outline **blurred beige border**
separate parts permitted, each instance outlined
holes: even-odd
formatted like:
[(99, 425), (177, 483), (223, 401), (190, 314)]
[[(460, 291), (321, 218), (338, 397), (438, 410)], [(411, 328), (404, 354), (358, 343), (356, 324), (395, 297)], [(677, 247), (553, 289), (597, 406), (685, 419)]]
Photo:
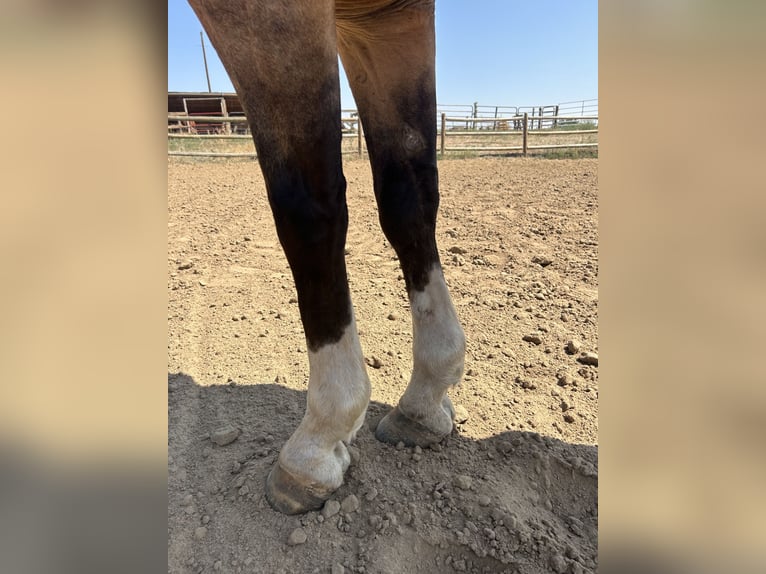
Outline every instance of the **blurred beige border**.
[(761, 355), (766, 336), (766, 180), (762, 171), (766, 153), (761, 116), (764, 111), (764, 4), (753, 2), (672, 1), (668, 2), (602, 2), (600, 8), (600, 318), (601, 369), (600, 456), (600, 521), (602, 566), (616, 572), (641, 563), (669, 571), (766, 571), (763, 554), (766, 538), (766, 467), (764, 463), (766, 373)]
[(0, 31), (0, 163), (0, 527), (0, 572), (145, 572), (165, 570), (166, 400), (166, 146), (162, 128), (166, 97), (166, 5), (146, 13), (147, 2), (4, 2)]

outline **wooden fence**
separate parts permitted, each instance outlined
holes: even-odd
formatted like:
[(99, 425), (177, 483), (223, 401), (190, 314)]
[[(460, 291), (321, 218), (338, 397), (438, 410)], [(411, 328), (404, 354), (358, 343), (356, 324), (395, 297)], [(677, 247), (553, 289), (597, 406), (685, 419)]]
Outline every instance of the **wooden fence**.
[[(529, 145), (529, 136), (560, 136), (597, 134), (599, 129), (556, 129), (560, 126), (587, 121), (597, 125), (598, 115), (586, 116), (547, 116), (546, 120), (553, 120), (552, 129), (543, 129), (540, 116), (532, 117), (527, 113), (506, 117), (450, 117), (443, 111), (438, 132), (440, 155), (450, 152), (518, 151), (526, 156), (530, 150), (543, 150), (573, 148), (598, 148), (598, 142), (578, 143), (563, 143), (536, 145)], [(243, 116), (204, 116), (168, 115), (168, 140), (175, 140), (252, 140), (252, 135), (232, 134), (231, 124), (248, 121)], [(355, 150), (347, 150), (342, 153), (355, 153), (361, 157), (364, 153), (364, 142), (362, 126), (358, 116), (341, 117), (343, 139), (355, 138), (356, 142)], [(521, 135), (521, 145), (479, 145), (447, 146), (447, 139), (465, 137), (494, 139)], [(217, 157), (235, 158), (240, 157), (256, 158), (256, 152), (241, 153), (168, 150), (168, 156)], [(206, 125), (215, 122), (223, 123), (221, 134), (196, 134), (196, 124)], [(491, 127), (483, 129), (478, 125), (491, 122)], [(461, 126), (448, 128), (448, 122)]]
[[(554, 129), (531, 129), (539, 118), (530, 118), (526, 111), (523, 115), (503, 118), (494, 117), (488, 118), (470, 118), (471, 124), (484, 123), (500, 124), (502, 129), (474, 130), (447, 129), (447, 122), (466, 123), (466, 117), (448, 117), (445, 112), (441, 114), (441, 124), (439, 132), (440, 140), (439, 150), (441, 154), (448, 152), (489, 151), (521, 151), (525, 157), (529, 150), (559, 149), (566, 148), (598, 148), (598, 142), (529, 145), (528, 141), (530, 133), (536, 136), (597, 134), (599, 129), (565, 130), (557, 130), (558, 125), (563, 125), (567, 122), (598, 121), (598, 116), (555, 116)], [(447, 137), (467, 136), (483, 138), (495, 138), (499, 136), (520, 135), (522, 139), (522, 144), (513, 146), (461, 146), (447, 147), (446, 142)], [(520, 129), (506, 130), (510, 122), (514, 123)]]

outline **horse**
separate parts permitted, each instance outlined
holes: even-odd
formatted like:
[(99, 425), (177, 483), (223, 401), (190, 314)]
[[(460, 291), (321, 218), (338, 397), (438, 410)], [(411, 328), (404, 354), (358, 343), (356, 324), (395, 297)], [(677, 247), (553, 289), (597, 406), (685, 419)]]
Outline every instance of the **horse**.
[(375, 438), (386, 443), (424, 447), (439, 442), (453, 430), (454, 409), (446, 392), (462, 379), (466, 341), (444, 278), (435, 235), (439, 198), (436, 147), (435, 43), (434, 0), (189, 0), (230, 76), (250, 125), (278, 236), (294, 280), (309, 359), (307, 406), (303, 419), (283, 447), (266, 480), (266, 498), (273, 509), (289, 515), (317, 509), (340, 487), (351, 459), (347, 447), (363, 424), (371, 390), (356, 326), (345, 266), (345, 245), (348, 222), (345, 179), (342, 168), (338, 55), (345, 69), (364, 129), (382, 230), (399, 258), (410, 304), (413, 334), (413, 365), (411, 378), (397, 405), (377, 424)]

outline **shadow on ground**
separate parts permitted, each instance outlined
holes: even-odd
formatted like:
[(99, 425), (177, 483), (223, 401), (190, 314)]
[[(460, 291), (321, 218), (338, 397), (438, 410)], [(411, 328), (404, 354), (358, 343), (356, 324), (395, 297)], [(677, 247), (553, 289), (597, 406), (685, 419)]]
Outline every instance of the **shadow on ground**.
[[(588, 572), (597, 570), (597, 446), (570, 444), (534, 433), (511, 431), (477, 441), (454, 432), (437, 446), (426, 449), (399, 449), (375, 440), (371, 429), (392, 406), (370, 402), (367, 419), (354, 444), (358, 453), (334, 499), (341, 501), (354, 494), (359, 502), (359, 509), (328, 516), (321, 511), (286, 517), (270, 509), (264, 497), (264, 480), (281, 447), (304, 416), (306, 393), (275, 384), (199, 386), (191, 377), (181, 373), (168, 375), (169, 409), (168, 554), (170, 572), (363, 572), (367, 573), (446, 572)], [(222, 447), (210, 442), (209, 433), (227, 423), (242, 431), (235, 442)], [(289, 540), (297, 527), (303, 532)]]

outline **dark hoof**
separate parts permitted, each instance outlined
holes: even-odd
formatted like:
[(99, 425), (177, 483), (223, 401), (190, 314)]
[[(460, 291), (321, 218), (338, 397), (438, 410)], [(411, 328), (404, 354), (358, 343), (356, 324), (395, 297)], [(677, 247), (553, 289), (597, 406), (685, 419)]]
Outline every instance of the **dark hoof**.
[(425, 447), (440, 441), (451, 432), (451, 427), (449, 431), (442, 433), (435, 432), (422, 424), (405, 416), (397, 406), (392, 410), (381, 420), (376, 429), (375, 434), (376, 438), (382, 442), (396, 445), (400, 442), (409, 447), (416, 446)]
[(303, 483), (293, 475), (282, 469), (277, 461), (266, 479), (266, 498), (273, 509), (284, 514), (290, 515), (303, 513), (321, 508), (325, 501), (331, 496), (333, 492), (317, 488), (313, 485)]

